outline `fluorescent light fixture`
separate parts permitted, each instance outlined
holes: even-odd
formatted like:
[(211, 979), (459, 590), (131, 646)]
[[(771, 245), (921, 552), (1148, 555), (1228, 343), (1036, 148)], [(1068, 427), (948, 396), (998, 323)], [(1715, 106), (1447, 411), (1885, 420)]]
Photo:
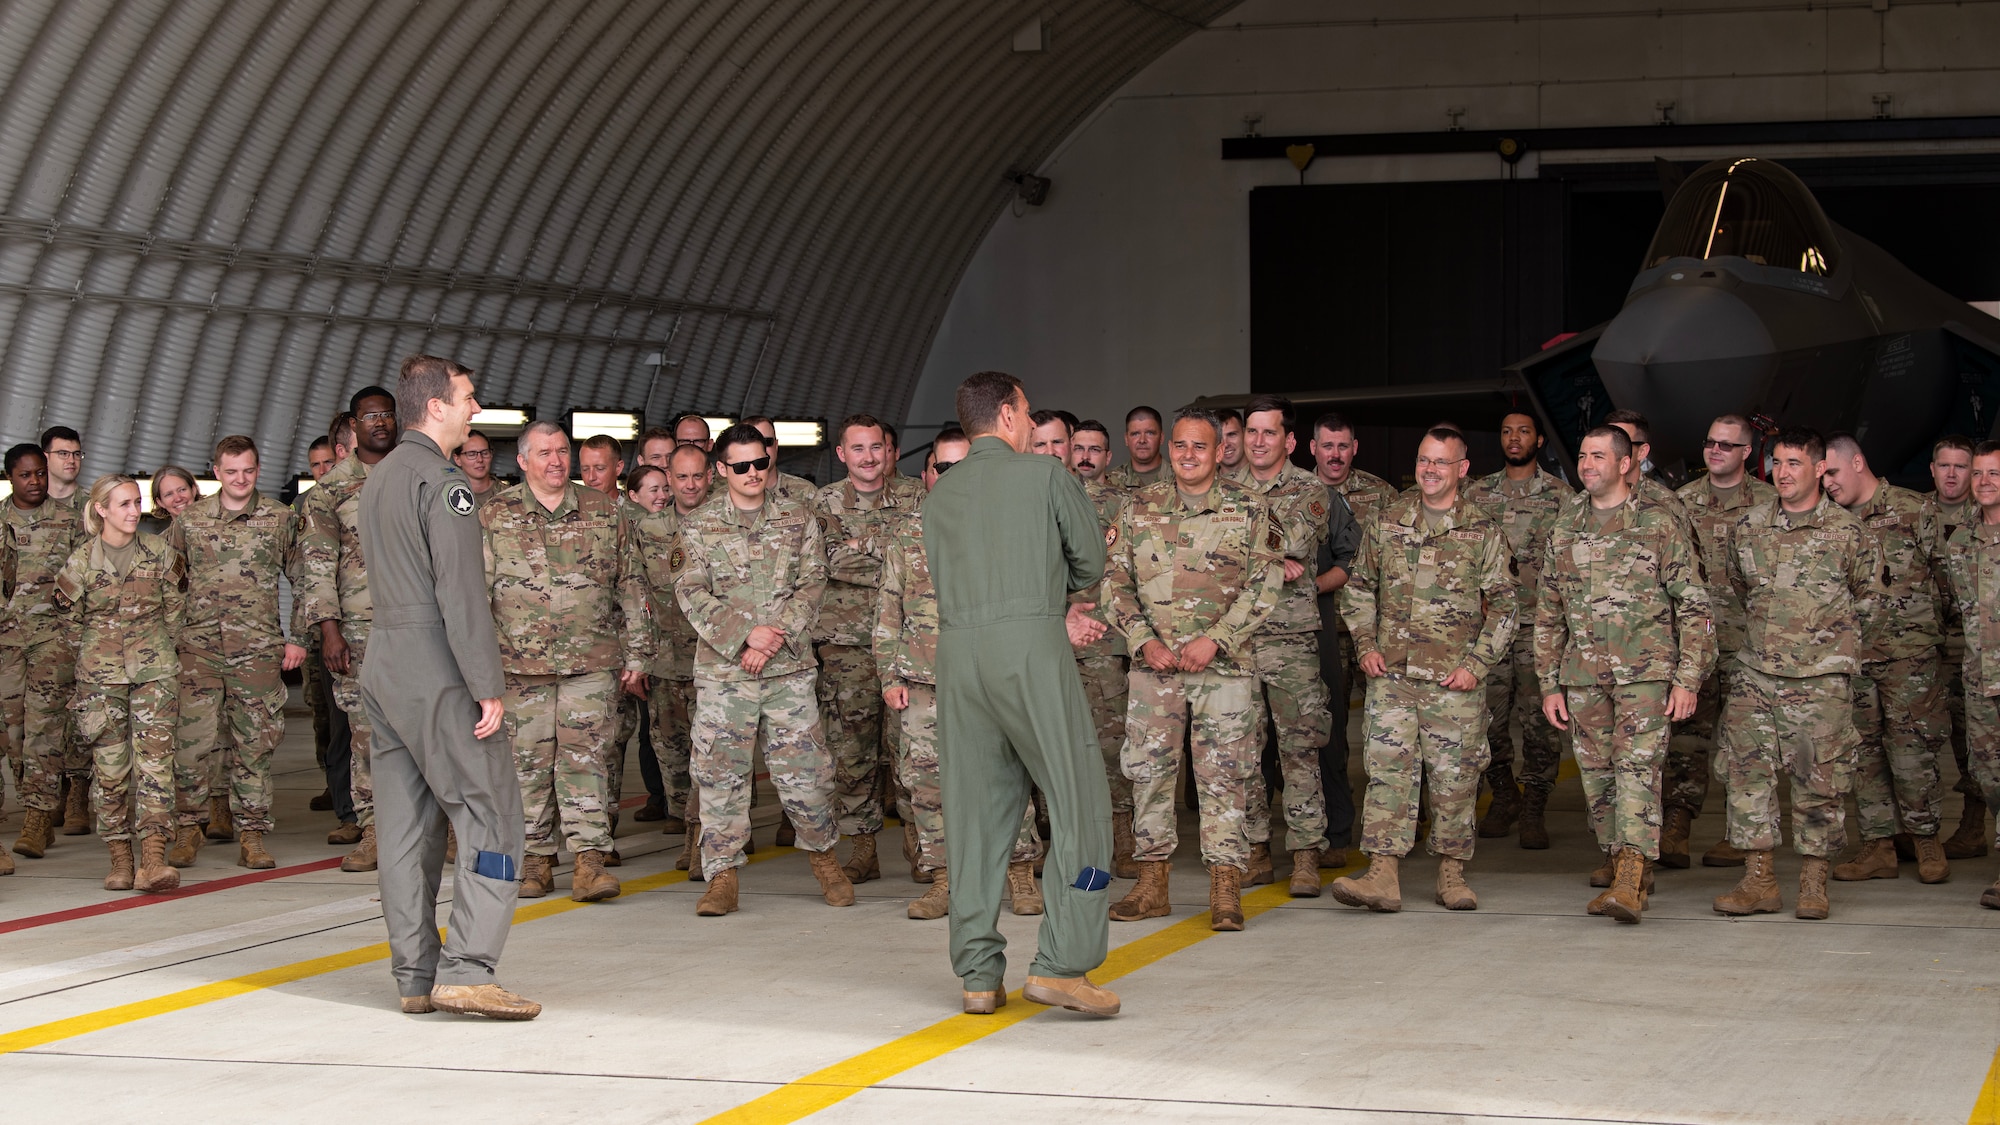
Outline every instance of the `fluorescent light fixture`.
[(494, 406), (482, 409), (472, 417), (471, 426), (495, 438), (515, 438), (535, 418), (531, 407)]
[[(206, 497), (216, 494), (221, 490), (220, 481), (208, 478), (197, 478), (196, 483), (199, 496)], [(149, 492), (141, 495), (149, 498)]]
[(569, 422), (570, 435), (573, 440), (581, 441), (593, 436), (606, 435), (622, 442), (629, 442), (637, 437), (642, 427), (642, 418), (637, 413), (629, 412), (594, 411), (576, 410), (571, 412)]
[(315, 487), (318, 481), (309, 474), (299, 476), (297, 483), (296, 495), (302, 495)]
[(12, 487), (11, 482), (3, 478), (0, 478), (0, 501), (5, 501), (11, 499)]
[(704, 416), (703, 421), (708, 425), (711, 438), (719, 436), (723, 431), (735, 423), (736, 419), (729, 417), (714, 417)]
[(825, 426), (820, 420), (774, 420), (773, 424), (777, 442), (780, 447), (793, 447), (816, 448), (824, 443)]

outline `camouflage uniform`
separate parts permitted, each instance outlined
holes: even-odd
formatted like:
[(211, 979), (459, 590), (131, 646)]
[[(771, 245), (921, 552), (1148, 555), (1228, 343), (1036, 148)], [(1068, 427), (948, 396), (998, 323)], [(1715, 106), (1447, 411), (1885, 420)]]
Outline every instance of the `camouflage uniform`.
[[(1474, 815), (1479, 779), (1488, 762), (1483, 733), (1485, 675), (1509, 657), (1516, 621), (1510, 550), (1501, 526), (1486, 510), (1462, 497), (1434, 523), (1426, 518), (1421, 495), (1412, 495), (1377, 511), (1362, 527), (1362, 543), (1342, 598), (1342, 610), (1360, 657), (1380, 652), (1388, 674), (1368, 679), (1363, 757), (1368, 778), (1361, 851), (1370, 855), (1402, 857), (1414, 846), (1419, 791), (1428, 783), (1432, 814), (1429, 851), (1465, 861), (1474, 854)], [(1480, 681), (1467, 691), (1446, 690), (1441, 683), (1460, 667)]]
[(78, 639), (75, 699), (70, 703), (80, 741), (90, 749), (95, 767), (92, 801), (98, 835), (107, 842), (134, 839), (133, 812), (136, 788), (137, 836), (171, 836), (174, 805), (174, 739), (181, 667), (175, 641), (183, 623), (185, 570), (180, 555), (160, 537), (142, 533), (136, 536), (129, 568), (122, 577), (115, 573), (102, 541), (92, 538), (76, 548), (55, 579), (51, 598)]
[(880, 832), (884, 814), (876, 791), (885, 763), (893, 763), (893, 734), (885, 741), (879, 680), (871, 648), (883, 558), (898, 523), (910, 517), (924, 499), (921, 481), (891, 475), (875, 493), (860, 493), (849, 479), (820, 488), (813, 503), (826, 556), (827, 583), (814, 634), (820, 664), (818, 696), (821, 712), (830, 717), (828, 739), (835, 767), (839, 831), (847, 836)]
[(54, 579), (78, 545), (87, 541), (77, 507), (52, 500), (25, 511), (9, 500), (0, 503), (0, 582), (8, 599), (0, 620), (0, 708), (4, 708), (10, 755), (19, 755), (22, 768), (17, 793), (26, 809), (57, 813), (64, 775), (87, 785), (87, 761), (72, 751), (70, 710), (76, 655), (76, 637), (54, 602)]
[[(765, 737), (766, 765), (803, 850), (828, 852), (837, 841), (833, 809), (834, 768), (823, 739), (809, 639), (826, 583), (826, 557), (814, 511), (798, 501), (768, 497), (757, 511), (738, 511), (725, 490), (682, 520), (680, 542), (668, 559), (678, 603), (700, 639), (694, 669), (697, 690), (691, 771), (699, 796), (704, 877), (741, 865), (750, 831), (749, 802), (753, 751), (760, 731)], [(738, 662), (751, 631), (762, 623), (784, 632), (784, 644), (759, 673), (748, 673)]]
[(335, 702), (348, 717), (350, 736), (350, 786), (357, 823), (365, 828), (375, 821), (370, 754), (370, 728), (362, 700), (359, 677), (374, 613), (359, 533), (360, 495), (371, 467), (352, 454), (334, 466), (306, 496), (302, 512), (304, 524), (301, 546), (305, 562), (305, 584), (296, 590), (295, 620), (310, 629), (327, 620), (336, 621), (349, 653), (349, 673), (334, 676)]
[[(1953, 528), (1940, 560), (1948, 592), (1963, 627), (1964, 647), (1962, 669), (1969, 766), (1964, 772), (1974, 793), (1983, 797), (1989, 807), (2000, 807), (2000, 528), (1974, 518)], [(2000, 821), (1988, 830), (1987, 844), (2000, 848)]]
[(618, 672), (644, 672), (655, 652), (637, 536), (617, 499), (568, 483), (556, 508), (548, 510), (525, 483), (511, 487), (477, 513), (484, 530), (485, 568), (506, 683), (504, 699), (524, 811), (527, 854), (554, 856), (558, 822), (571, 853), (611, 850), (609, 771), (620, 700)]
[(697, 809), (690, 809), (690, 727), (694, 706), (694, 662), (698, 638), (676, 601), (668, 562), (679, 543), (680, 514), (672, 505), (640, 518), (636, 528), (657, 641), (656, 656), (647, 670), (649, 678), (648, 706), (654, 752), (666, 794), (666, 812), (675, 816), (699, 815)]
[[(1401, 491), (1385, 479), (1357, 468), (1352, 468), (1341, 484), (1331, 488), (1347, 503), (1356, 526), (1365, 535), (1367, 529), (1374, 526), (1376, 512), (1398, 502)], [(1344, 684), (1350, 688), (1362, 679), (1357, 665), (1353, 639), (1343, 612), (1336, 617), (1335, 626), (1341, 648), (1345, 671)], [(1341, 591), (1336, 590), (1334, 595), (1337, 606)]]
[[(767, 488), (767, 492), (777, 498), (797, 502), (811, 507), (820, 488), (810, 479), (779, 471)], [(713, 497), (719, 490), (712, 480), (709, 496)]]
[[(1262, 501), (1227, 479), (1217, 478), (1200, 502), (1192, 505), (1171, 479), (1134, 492), (1120, 517), (1118, 540), (1108, 553), (1105, 586), (1111, 591), (1113, 616), (1132, 654), (1123, 770), (1133, 783), (1135, 861), (1169, 862), (1177, 845), (1174, 804), (1183, 738), (1192, 720), (1193, 771), (1198, 798), (1202, 857), (1206, 864), (1248, 870), (1247, 804), (1259, 759), (1263, 715), (1251, 658), (1251, 639), (1284, 598), (1282, 561), (1285, 538)], [(1152, 670), (1139, 655), (1150, 640), (1174, 650), (1201, 636), (1218, 644), (1217, 655), (1203, 671), (1163, 673)]]
[(1698, 816), (1708, 793), (1722, 700), (1735, 653), (1742, 647), (1745, 633), (1745, 613), (1742, 602), (1728, 581), (1727, 555), (1732, 525), (1747, 508), (1777, 498), (1773, 487), (1746, 474), (1740, 486), (1725, 493), (1717, 491), (1705, 476), (1689, 483), (1676, 492), (1694, 528), (1717, 638), (1716, 666), (1703, 683), (1693, 715), (1673, 727), (1662, 784), (1662, 807), (1685, 809), (1691, 819)]
[[(618, 723), (607, 750), (608, 774), (607, 790), (609, 814), (614, 830), (618, 820), (618, 811), (622, 798), (627, 754), (632, 738), (639, 733), (642, 714), (650, 710), (650, 698), (631, 694), (620, 687), (615, 692)], [(618, 495), (618, 509), (629, 528), (635, 528), (638, 522), (652, 513), (620, 491)]]
[(1509, 659), (1494, 667), (1484, 685), (1488, 718), (1486, 736), (1490, 755), (1489, 782), (1496, 787), (1513, 783), (1514, 748), (1510, 727), (1518, 717), (1521, 727), (1521, 783), (1547, 794), (1556, 785), (1565, 739), (1547, 720), (1541, 709), (1543, 683), (1538, 681), (1533, 627), (1544, 548), (1552, 525), (1575, 493), (1568, 483), (1537, 466), (1533, 476), (1518, 483), (1507, 478), (1504, 470), (1476, 480), (1465, 489), (1468, 500), (1488, 508), (1506, 532), (1517, 579), (1518, 623)]
[[(1105, 766), (1114, 813), (1131, 813), (1133, 801), (1131, 781), (1124, 774), (1120, 758), (1125, 738), (1129, 664), (1127, 644), (1112, 621), (1108, 589), (1101, 584), (1071, 596), (1072, 603), (1087, 602), (1097, 606), (1088, 616), (1107, 625), (1105, 633), (1097, 640), (1076, 650), (1079, 674)], [(1115, 547), (1119, 517), (1127, 494), (1101, 481), (1079, 481), (1098, 514), (1108, 551)]]
[(1716, 768), (1728, 791), (1728, 842), (1745, 851), (1772, 851), (1781, 840), (1776, 773), (1782, 766), (1790, 771), (1795, 848), (1801, 855), (1825, 858), (1845, 846), (1842, 799), (1849, 788), (1856, 746), (1850, 676), (1858, 671), (1859, 607), (1876, 592), (1881, 563), (1874, 537), (1857, 520), (1824, 495), (1812, 512), (1792, 514), (1775, 499), (1751, 507), (1732, 527), (1726, 560), (1728, 580), (1745, 603), (1746, 634), (1729, 680), (1720, 723)]
[(272, 831), (272, 756), (284, 735), (287, 692), (280, 675), (285, 636), (278, 605), (279, 579), (282, 574), (296, 589), (305, 581), (298, 514), (254, 490), (248, 503), (237, 513), (224, 509), (220, 494), (198, 500), (170, 524), (165, 539), (186, 562), (186, 622), (179, 636), (181, 679), (175, 758), (176, 823), (195, 827), (206, 817), (210, 796), (211, 756), (219, 752), (238, 829), (267, 833)]
[[(1318, 637), (1320, 622), (1314, 564), (1328, 531), (1330, 493), (1315, 474), (1283, 460), (1270, 481), (1258, 481), (1247, 465), (1233, 479), (1253, 495), (1262, 497), (1283, 540), (1282, 557), (1301, 563), (1305, 573), (1284, 585), (1279, 604), (1251, 639), (1247, 660), (1260, 683), (1261, 701), (1272, 721), (1268, 733), (1276, 735), (1274, 749), (1282, 780), (1283, 815), (1288, 831), (1286, 850), (1323, 849), (1326, 844), (1327, 812), (1318, 754), (1330, 736), (1329, 692), (1319, 670)], [(1271, 821), (1268, 785), (1261, 767), (1253, 778), (1247, 813), (1246, 837), (1253, 844), (1271, 841)]]
[(1130, 492), (1159, 482), (1172, 482), (1174, 478), (1164, 454), (1154, 470), (1143, 472), (1135, 471), (1129, 461), (1106, 471), (1102, 478), (1102, 483), (1119, 491)]
[(1881, 481), (1870, 501), (1848, 510), (1874, 534), (1883, 563), (1883, 588), (1858, 607), (1860, 672), (1854, 677), (1854, 720), (1860, 747), (1853, 782), (1862, 841), (1888, 839), (1900, 831), (1928, 837), (1939, 833), (1941, 792), (1938, 756), (1949, 740), (1950, 726), (1938, 646), (1942, 639), (1938, 607), (1938, 560), (1945, 544), (1935, 513), (1923, 496)]
[[(1969, 765), (1966, 708), (1967, 693), (1962, 673), (1966, 642), (1957, 604), (1947, 591), (1941, 591), (1942, 626), (1941, 677), (1949, 715), (1952, 749), (1959, 776), (1952, 790), (1968, 797), (1977, 797), (1980, 790)], [(1934, 494), (1927, 498), (1938, 520), (1940, 537), (1948, 541), (1957, 528), (1980, 524), (1980, 510), (1970, 496), (1954, 504), (1943, 503)]]
[(1662, 816), (1659, 780), (1669, 738), (1667, 707), (1670, 686), (1697, 693), (1715, 660), (1714, 628), (1696, 549), (1669, 511), (1632, 495), (1601, 525), (1590, 503), (1566, 509), (1546, 529), (1547, 541), (1538, 576), (1544, 584), (1532, 633), (1537, 675), (1550, 692), (1560, 689), (1566, 698), (1591, 828), (1605, 852), (1634, 847), (1647, 859), (1659, 858)]

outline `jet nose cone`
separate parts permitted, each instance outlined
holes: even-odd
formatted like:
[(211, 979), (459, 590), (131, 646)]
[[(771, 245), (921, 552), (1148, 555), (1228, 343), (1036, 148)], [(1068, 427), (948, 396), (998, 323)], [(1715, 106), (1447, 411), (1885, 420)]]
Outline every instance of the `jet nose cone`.
[(1702, 285), (1665, 285), (1642, 293), (1625, 306), (1608, 325), (1595, 350), (1595, 358), (1641, 368), (1729, 360), (1768, 355), (1774, 350), (1773, 338), (1755, 311), (1728, 290)]

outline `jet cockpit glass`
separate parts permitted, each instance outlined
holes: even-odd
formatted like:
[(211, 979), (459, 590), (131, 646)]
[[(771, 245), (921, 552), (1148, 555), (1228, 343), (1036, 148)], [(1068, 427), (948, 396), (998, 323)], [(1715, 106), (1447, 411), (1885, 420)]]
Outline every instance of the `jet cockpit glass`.
[(1704, 259), (1735, 256), (1760, 265), (1824, 276), (1834, 271), (1837, 248), (1831, 227), (1808, 189), (1791, 172), (1769, 161), (1747, 158), (1711, 162), (1692, 174), (1675, 193), (1647, 253), (1645, 268), (1655, 267), (1676, 256)]

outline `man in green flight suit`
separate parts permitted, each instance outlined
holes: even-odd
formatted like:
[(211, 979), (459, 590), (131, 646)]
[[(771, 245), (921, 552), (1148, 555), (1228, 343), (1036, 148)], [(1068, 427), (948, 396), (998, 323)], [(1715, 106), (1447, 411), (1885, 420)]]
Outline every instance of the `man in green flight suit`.
[(1047, 797), (1052, 832), (1044, 870), (1046, 910), (1023, 998), (1096, 1015), (1116, 1015), (1120, 1000), (1085, 975), (1103, 962), (1108, 944), (1107, 892), (1112, 851), (1110, 798), (1096, 735), (1070, 646), (1101, 630), (1101, 623), (1066, 615), (1069, 593), (1095, 586), (1104, 574), (1105, 550), (1095, 508), (1058, 459), (1027, 453), (1032, 428), (1029, 406), (1018, 379), (984, 371), (964, 380), (956, 394), (957, 415), (972, 441), (970, 454), (935, 486), (926, 503), (922, 534), (939, 604), (937, 674), (943, 803), (951, 835), (950, 945), (954, 971), (963, 981), (965, 1012), (988, 1015), (1005, 1002), (1005, 941), (996, 927), (1007, 866), (1031, 782)]

